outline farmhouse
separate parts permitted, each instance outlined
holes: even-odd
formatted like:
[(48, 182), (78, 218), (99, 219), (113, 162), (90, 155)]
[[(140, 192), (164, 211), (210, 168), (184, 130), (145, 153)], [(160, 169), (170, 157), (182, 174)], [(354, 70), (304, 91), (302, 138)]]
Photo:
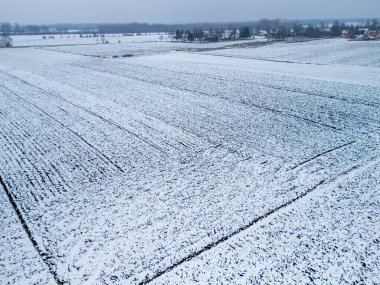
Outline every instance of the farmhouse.
[(376, 40), (380, 39), (380, 32), (378, 31), (369, 31), (365, 33), (365, 36), (367, 36), (369, 40)]
[(341, 38), (344, 38), (349, 39), (353, 37), (353, 35), (352, 31), (347, 30), (343, 30), (345, 31), (342, 31)]

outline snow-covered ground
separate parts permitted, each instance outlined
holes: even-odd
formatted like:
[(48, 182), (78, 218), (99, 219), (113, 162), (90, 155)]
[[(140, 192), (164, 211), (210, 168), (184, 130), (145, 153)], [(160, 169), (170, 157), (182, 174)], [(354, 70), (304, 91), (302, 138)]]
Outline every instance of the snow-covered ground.
[(169, 273), (158, 278), (153, 284), (313, 284), (379, 284), (380, 280), (380, 240), (377, 235), (380, 231), (379, 198), (380, 187), (378, 176), (380, 172), (380, 160), (374, 160), (329, 181), (329, 185), (321, 187), (306, 199), (301, 199), (288, 208), (281, 210), (228, 240), (219, 246), (215, 247), (191, 260), (182, 264)]
[[(164, 53), (148, 52), (151, 56), (124, 58), (99, 58), (80, 54), (108, 56), (130, 50), (126, 44), (84, 46), (4, 49), (0, 50), (0, 213), (3, 221), (0, 225), (0, 280), (5, 284), (225, 284), (306, 284), (379, 283), (380, 179), (380, 69), (375, 63), (365, 66), (352, 59), (352, 42), (340, 41), (340, 57), (347, 57), (350, 64), (315, 59), (317, 64), (296, 64), (284, 56), (290, 49), (318, 46), (330, 58), (336, 57), (338, 42), (328, 40), (294, 44), (278, 44), (257, 48), (233, 48), (199, 53), (182, 43), (134, 43), (137, 50), (153, 50), (155, 45), (167, 45)], [(377, 47), (363, 43), (354, 55), (368, 58)], [(215, 44), (204, 44), (205, 49), (220, 48)], [(255, 59), (254, 52), (266, 55)]]
[[(33, 46), (39, 46), (37, 47), (46, 46), (73, 45), (95, 45), (101, 43), (101, 37), (95, 37), (91, 34), (83, 34), (82, 38), (77, 34), (58, 34), (56, 35), (32, 35), (34, 36), (26, 35), (28, 36), (20, 35), (12, 36), (14, 46), (18, 47)], [(105, 39), (111, 44), (119, 43), (119, 41), (123, 43), (134, 43), (151, 42), (160, 41), (160, 35), (156, 34), (127, 36), (123, 36), (122, 34), (106, 34)]]
[(99, 57), (112, 57), (116, 56), (121, 57), (126, 55), (141, 56), (151, 55), (176, 51), (198, 51), (219, 49), (232, 47), (243, 44), (255, 43), (258, 44), (263, 41), (257, 40), (240, 40), (212, 43), (188, 42), (164, 41), (131, 42), (125, 42), (109, 44), (87, 45), (58, 46), (52, 47), (44, 46), (45, 49), (67, 53)]
[(380, 45), (379, 41), (367, 41), (363, 42), (355, 41), (348, 41), (345, 39), (327, 39), (321, 40), (290, 44), (285, 43), (265, 46), (259, 49), (236, 49), (212, 51), (211, 54), (215, 55), (257, 59), (280, 61), (286, 61), (300, 63), (308, 63), (333, 65), (342, 64), (358, 66), (367, 66), (380, 67)]
[[(67, 34), (62, 35), (51, 35), (43, 39), (44, 35), (28, 36), (13, 36), (13, 43), (15, 47), (35, 47), (75, 54), (100, 57), (106, 57), (132, 55), (136, 56), (145, 55), (150, 55), (160, 53), (166, 53), (173, 51), (215, 49), (250, 43), (258, 43), (264, 40), (259, 37), (255, 39), (241, 40), (212, 43), (201, 43), (197, 42), (189, 43), (177, 42), (170, 39), (168, 34), (149, 34), (129, 36), (124, 36), (121, 34), (106, 34), (104, 39), (110, 43), (102, 44), (100, 37), (91, 37), (83, 35), (82, 39), (79, 35)], [(159, 39), (161, 35), (163, 38)]]

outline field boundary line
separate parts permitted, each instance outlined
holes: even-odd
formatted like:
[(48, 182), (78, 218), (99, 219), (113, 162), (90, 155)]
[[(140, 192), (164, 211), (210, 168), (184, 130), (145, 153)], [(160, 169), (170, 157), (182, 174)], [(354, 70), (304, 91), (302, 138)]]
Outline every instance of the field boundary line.
[(246, 59), (260, 61), (274, 62), (281, 63), (299, 64), (302, 65), (310, 65), (325, 66), (329, 64), (322, 63), (302, 62), (286, 60), (267, 59), (265, 58), (257, 58), (246, 56), (225, 55), (216, 54), (212, 54), (205, 52), (199, 53), (201, 55), (213, 56), (222, 57), (233, 58), (242, 59)]

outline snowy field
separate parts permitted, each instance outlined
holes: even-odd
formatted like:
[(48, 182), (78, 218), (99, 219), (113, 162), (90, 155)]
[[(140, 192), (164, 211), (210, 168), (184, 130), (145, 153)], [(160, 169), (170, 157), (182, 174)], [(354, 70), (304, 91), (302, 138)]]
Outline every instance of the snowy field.
[[(227, 42), (207, 43), (198, 43), (200, 42), (187, 43), (172, 41), (167, 34), (149, 34), (130, 36), (124, 36), (120, 34), (109, 34), (105, 35), (105, 39), (110, 44), (101, 44), (101, 37), (86, 37), (86, 35), (82, 38), (78, 35), (69, 34), (71, 35), (53, 35), (53, 39), (49, 38), (43, 39), (43, 35), (33, 36), (13, 36), (13, 43), (15, 47), (37, 47), (67, 53), (98, 57), (106, 57), (130, 55), (136, 56), (147, 55), (151, 55), (161, 53), (167, 53), (173, 51), (190, 51), (216, 49), (224, 48), (249, 43), (258, 43), (264, 40), (259, 37), (254, 40), (240, 40)], [(162, 40), (159, 39), (162, 35)]]
[[(22, 35), (14, 36), (12, 37), (14, 46), (19, 47), (32, 46), (36, 47), (45, 46), (74, 45), (94, 45), (100, 42), (100, 37), (92, 37), (92, 34), (83, 34), (84, 37), (80, 38), (80, 35), (76, 34), (59, 34), (55, 35), (45, 35), (46, 39), (42, 39), (44, 35), (32, 35), (34, 36), (26, 35), (27, 36)], [(152, 42), (159, 41), (159, 34), (155, 34), (135, 36), (124, 36), (121, 34), (107, 34), (104, 38), (112, 44), (118, 43), (119, 41), (123, 43), (135, 43)], [(50, 39), (49, 36), (55, 37)]]
[[(0, 49), (0, 274), (0, 284), (380, 284), (380, 95), (379, 43), (354, 43), (337, 39), (294, 44), (277, 44), (256, 48), (232, 48), (205, 52), (169, 47), (165, 53), (152, 52), (147, 56), (122, 58), (83, 56), (131, 52), (127, 44), (121, 49), (110, 50), (112, 45)], [(136, 50), (151, 50), (153, 43), (135, 43)], [(291, 57), (290, 51), (302, 51), (297, 57)], [(215, 44), (205, 44), (206, 49), (215, 48)], [(297, 64), (307, 60), (310, 64)], [(361, 56), (366, 64), (358, 61)]]
[(102, 45), (83, 45), (57, 46), (52, 47), (44, 46), (45, 49), (67, 53), (98, 57), (122, 57), (126, 55), (138, 56), (142, 56), (166, 53), (169, 53), (175, 51), (181, 51), (194, 52), (199, 51), (220, 49), (229, 48), (236, 46), (250, 44), (250, 43), (261, 44), (261, 40), (256, 39), (254, 40), (241, 40), (224, 42), (210, 43), (203, 43), (195, 42), (191, 43), (187, 42), (186, 43), (173, 41), (147, 41), (143, 43), (139, 42), (125, 42)]
[(309, 63), (335, 65), (339, 64), (380, 67), (380, 43), (377, 41), (348, 41), (344, 39), (328, 39), (322, 40), (291, 44), (281, 44), (271, 45), (258, 49), (239, 49), (216, 51), (211, 52), (214, 55), (227, 56), (254, 59), (261, 59), (279, 61), (284, 61), (300, 63)]

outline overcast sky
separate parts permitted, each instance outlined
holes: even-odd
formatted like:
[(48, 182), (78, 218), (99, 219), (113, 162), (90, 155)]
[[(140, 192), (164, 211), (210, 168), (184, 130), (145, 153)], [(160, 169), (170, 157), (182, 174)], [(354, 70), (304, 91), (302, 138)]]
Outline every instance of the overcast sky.
[(74, 23), (127, 22), (170, 23), (219, 22), (254, 20), (265, 18), (303, 19), (338, 18), (367, 17), (380, 17), (380, 0), (256, 0), (0, 0), (0, 21), (18, 22), (22, 24)]

